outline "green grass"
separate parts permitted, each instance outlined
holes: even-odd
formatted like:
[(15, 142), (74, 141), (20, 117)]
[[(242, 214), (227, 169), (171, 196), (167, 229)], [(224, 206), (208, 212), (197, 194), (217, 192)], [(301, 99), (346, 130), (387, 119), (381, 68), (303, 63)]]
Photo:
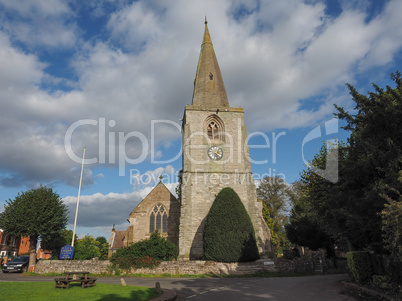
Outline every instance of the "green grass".
[(123, 286), (115, 284), (96, 284), (96, 286), (83, 289), (81, 288), (80, 283), (70, 283), (70, 289), (62, 289), (54, 287), (54, 282), (0, 282), (1, 300), (6, 301), (24, 300), (37, 301), (49, 300), (66, 301), (74, 300), (75, 301), (83, 300), (88, 301), (94, 300), (101, 301), (121, 301), (136, 300), (140, 301), (144, 300), (148, 300), (157, 296), (155, 289), (151, 288), (132, 286)]

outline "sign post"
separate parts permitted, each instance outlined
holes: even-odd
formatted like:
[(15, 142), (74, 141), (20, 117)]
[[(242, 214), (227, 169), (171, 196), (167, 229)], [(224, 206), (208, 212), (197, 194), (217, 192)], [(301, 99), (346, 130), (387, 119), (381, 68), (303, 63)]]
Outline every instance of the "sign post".
[(73, 257), (73, 253), (74, 247), (70, 245), (66, 245), (61, 248), (59, 259), (70, 259), (70, 261)]

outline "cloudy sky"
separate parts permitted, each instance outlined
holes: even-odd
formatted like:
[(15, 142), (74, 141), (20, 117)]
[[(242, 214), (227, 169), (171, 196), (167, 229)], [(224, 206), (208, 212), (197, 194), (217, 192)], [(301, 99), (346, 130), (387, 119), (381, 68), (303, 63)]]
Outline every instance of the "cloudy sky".
[(85, 164), (78, 219), (78, 234), (104, 235), (108, 238), (113, 222), (120, 231), (126, 228), (128, 215), (157, 182), (160, 174), (164, 174), (164, 182), (173, 192), (177, 181), (176, 175), (181, 168), (181, 120), (185, 104), (191, 104), (193, 83), (204, 29), (205, 14), (225, 83), (230, 105), (244, 108), (254, 173), (257, 179), (266, 175), (280, 175), (290, 183), (297, 180), (307, 160), (311, 159), (324, 140), (337, 138), (345, 140), (348, 135), (331, 121), (334, 103), (353, 110), (353, 104), (344, 83), (353, 83), (362, 94), (372, 90), (371, 82), (383, 86), (390, 84), (390, 73), (402, 69), (402, 2), (398, 0), (305, 0), (260, 0), (148, 1), (105, 0), (89, 1), (67, 0), (0, 0), (0, 211), (5, 200), (14, 198), (18, 192), (44, 185), (52, 187), (70, 208), (70, 224), (67, 228), (72, 229), (83, 151), (86, 146)]

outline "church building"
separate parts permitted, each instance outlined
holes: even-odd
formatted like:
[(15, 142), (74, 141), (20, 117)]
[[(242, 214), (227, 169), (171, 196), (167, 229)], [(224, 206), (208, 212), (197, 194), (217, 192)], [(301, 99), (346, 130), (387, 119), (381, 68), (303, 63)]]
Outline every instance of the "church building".
[(244, 108), (230, 107), (222, 76), (214, 50), (206, 21), (205, 28), (194, 84), (192, 104), (185, 107), (182, 128), (182, 151), (183, 165), (181, 175), (181, 197), (180, 204), (161, 181), (154, 189), (134, 210), (129, 217), (130, 225), (126, 231), (117, 231), (113, 229), (110, 244), (110, 254), (116, 249), (148, 237), (156, 229), (179, 247), (179, 259), (187, 260), (203, 258), (203, 230), (206, 218), (217, 194), (225, 187), (230, 187), (237, 193), (244, 205), (250, 217), (255, 230), (257, 245), (261, 256), (268, 257), (271, 252), (271, 237), (269, 229), (262, 216), (262, 203), (257, 200), (256, 189), (251, 169), (249, 148), (247, 144), (247, 134), (244, 122)]

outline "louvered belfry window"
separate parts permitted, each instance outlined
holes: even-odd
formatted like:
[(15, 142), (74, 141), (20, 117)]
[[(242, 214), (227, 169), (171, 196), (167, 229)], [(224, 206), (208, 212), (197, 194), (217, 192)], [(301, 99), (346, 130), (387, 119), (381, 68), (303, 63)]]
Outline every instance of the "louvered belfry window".
[(222, 143), (225, 139), (225, 134), (224, 125), (221, 119), (215, 114), (213, 114), (206, 118), (205, 122), (206, 132), (209, 139), (216, 142), (218, 141), (222, 141)]
[(157, 204), (153, 209), (150, 215), (150, 221), (149, 232), (152, 233), (156, 230), (157, 230), (161, 233), (167, 233), (167, 218), (168, 220), (167, 212), (166, 208), (161, 204)]

